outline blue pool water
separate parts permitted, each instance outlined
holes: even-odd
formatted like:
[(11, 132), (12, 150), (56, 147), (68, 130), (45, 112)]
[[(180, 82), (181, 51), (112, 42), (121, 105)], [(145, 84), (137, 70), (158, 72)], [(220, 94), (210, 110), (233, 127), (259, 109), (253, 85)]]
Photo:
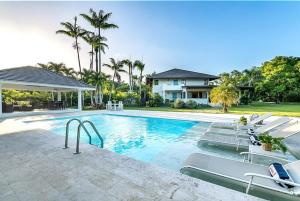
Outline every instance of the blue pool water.
[[(170, 119), (139, 117), (112, 115), (106, 115), (102, 114), (100, 115), (82, 116), (76, 117), (81, 120), (88, 120), (94, 123), (104, 140), (104, 149), (110, 150), (114, 152), (128, 156), (145, 162), (149, 162), (172, 169), (179, 169), (181, 164), (186, 157), (197, 149), (196, 142), (201, 133), (191, 132), (193, 128), (197, 127), (197, 129), (202, 128), (205, 130), (209, 125), (209, 123), (192, 121), (186, 121)], [(56, 118), (46, 122), (49, 127), (50, 125), (50, 130), (59, 135), (65, 136), (65, 128), (66, 122), (71, 118)], [(76, 122), (75, 124), (70, 126), (70, 138), (76, 138)], [(99, 144), (99, 139), (93, 134), (92, 130), (88, 128), (93, 137), (91, 142), (94, 144)], [(82, 141), (88, 143), (88, 137), (82, 130)]]

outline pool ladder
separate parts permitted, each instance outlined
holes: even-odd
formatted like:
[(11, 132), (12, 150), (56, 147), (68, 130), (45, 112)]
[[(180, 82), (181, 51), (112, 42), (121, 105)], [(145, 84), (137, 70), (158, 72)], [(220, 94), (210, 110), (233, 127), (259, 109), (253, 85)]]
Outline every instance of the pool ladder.
[(81, 128), (82, 127), (87, 135), (88, 135), (89, 139), (89, 144), (93, 145), (92, 144), (92, 140), (91, 136), (89, 132), (85, 126), (85, 124), (89, 124), (91, 126), (98, 137), (100, 141), (100, 147), (103, 148), (104, 143), (102, 138), (95, 126), (91, 121), (86, 120), (82, 121), (76, 118), (73, 118), (68, 121), (66, 125), (65, 143), (64, 149), (70, 148), (68, 147), (68, 143), (69, 131), (70, 123), (74, 121), (77, 121), (79, 124), (77, 128), (77, 137), (76, 148), (76, 152), (73, 154), (80, 154), (79, 147), (80, 140)]

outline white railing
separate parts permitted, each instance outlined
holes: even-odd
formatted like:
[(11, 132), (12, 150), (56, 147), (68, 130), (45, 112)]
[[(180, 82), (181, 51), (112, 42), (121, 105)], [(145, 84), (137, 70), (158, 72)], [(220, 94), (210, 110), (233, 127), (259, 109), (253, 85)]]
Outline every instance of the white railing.
[(168, 91), (178, 90), (176, 91), (182, 90), (182, 86), (184, 85), (164, 85), (166, 84), (162, 85), (162, 90), (166, 91), (170, 90)]

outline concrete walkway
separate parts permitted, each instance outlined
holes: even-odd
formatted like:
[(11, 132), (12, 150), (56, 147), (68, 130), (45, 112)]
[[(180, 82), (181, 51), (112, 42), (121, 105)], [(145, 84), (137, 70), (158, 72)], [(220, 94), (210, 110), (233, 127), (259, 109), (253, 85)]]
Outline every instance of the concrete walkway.
[(43, 130), (34, 129), (13, 133), (0, 135), (0, 200), (7, 201), (59, 201), (63, 200), (94, 201), (112, 201), (116, 200), (131, 201), (146, 201), (150, 200), (161, 201), (169, 200), (188, 201), (200, 200), (205, 201), (225, 200), (232, 201), (257, 201), (261, 199), (183, 175), (179, 173), (148, 164), (105, 150), (99, 149), (93, 146), (85, 144), (81, 145), (81, 154), (74, 156), (74, 142), (71, 141), (71, 149), (62, 149), (64, 138)]

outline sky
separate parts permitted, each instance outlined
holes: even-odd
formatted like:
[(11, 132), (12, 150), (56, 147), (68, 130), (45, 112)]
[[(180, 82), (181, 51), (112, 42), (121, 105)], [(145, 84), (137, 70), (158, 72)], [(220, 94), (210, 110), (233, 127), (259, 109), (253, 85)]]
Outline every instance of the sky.
[[(160, 72), (173, 68), (178, 68), (217, 75), (223, 72), (228, 72), (235, 69), (242, 70), (254, 66), (258, 66), (263, 62), (279, 55), (288, 56), (299, 56), (300, 50), (300, 2), (0, 2), (0, 69), (28, 65), (34, 65), (51, 61), (64, 63), (69, 67), (78, 68), (76, 53), (72, 46), (74, 40), (63, 35), (54, 34), (56, 30), (60, 29), (60, 22), (71, 21), (81, 13), (88, 13), (90, 8), (97, 10), (101, 9), (112, 13), (111, 21), (119, 26), (119, 29), (105, 30), (103, 34), (108, 38), (109, 49), (103, 57), (104, 63), (108, 62), (108, 58), (113, 57), (117, 59), (142, 59), (146, 65), (145, 73)], [(83, 67), (88, 68), (89, 64), (89, 47), (84, 41), (80, 40), (80, 53)], [(92, 27), (79, 16), (79, 23), (81, 27), (93, 31)]]

